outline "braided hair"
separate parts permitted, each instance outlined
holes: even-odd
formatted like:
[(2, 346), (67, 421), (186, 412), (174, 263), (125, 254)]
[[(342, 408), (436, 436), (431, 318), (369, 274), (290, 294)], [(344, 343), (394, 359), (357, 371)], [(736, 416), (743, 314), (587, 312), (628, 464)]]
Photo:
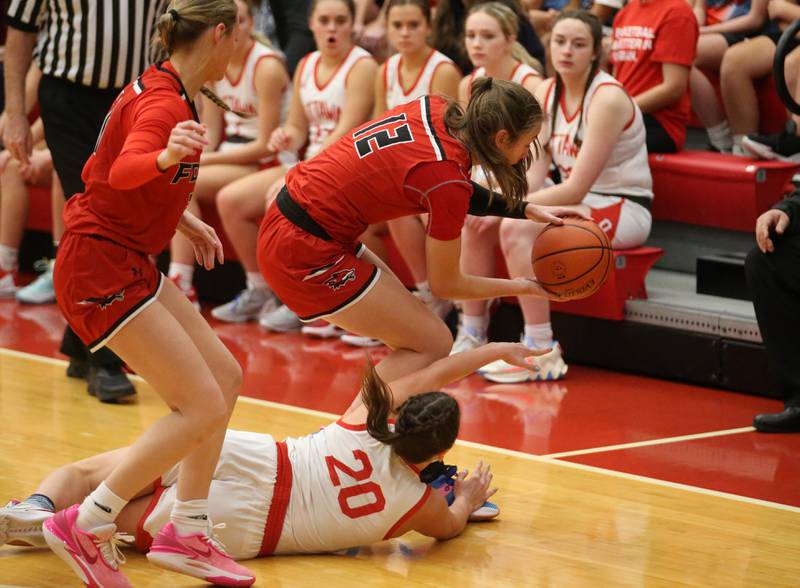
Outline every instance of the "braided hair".
[(393, 399), (391, 389), (378, 375), (372, 362), (368, 361), (362, 381), (361, 397), (368, 411), (367, 422), (367, 430), (372, 437), (385, 444), (390, 445), (397, 455), (411, 463), (421, 463), (449, 449), (454, 444), (460, 424), (460, 409), (455, 399), (443, 392), (437, 391), (427, 392), (412, 396), (397, 408), (397, 417), (393, 431), (389, 428), (388, 418), (392, 411)]
[[(595, 57), (592, 62), (581, 99), (579, 110), (579, 118), (573, 143), (579, 148), (583, 142), (578, 136), (582, 128), (584, 100), (587, 92), (599, 70), (602, 50), (602, 24), (597, 16), (586, 10), (569, 10), (561, 13), (556, 19), (553, 26), (562, 20), (575, 19), (587, 25), (592, 35)], [(556, 75), (551, 118), (550, 116), (551, 138), (553, 133), (560, 100), (563, 93), (563, 80), (557, 71)]]
[[(225, 25), (227, 33), (236, 25), (238, 12), (236, 5), (233, 0), (172, 0), (165, 11), (158, 19), (154, 39), (155, 44), (161, 48), (166, 55), (171, 55), (174, 51), (193, 44), (210, 28), (220, 23)], [(233, 109), (207, 87), (203, 86), (200, 91), (220, 108), (243, 118), (250, 118), (254, 115)]]

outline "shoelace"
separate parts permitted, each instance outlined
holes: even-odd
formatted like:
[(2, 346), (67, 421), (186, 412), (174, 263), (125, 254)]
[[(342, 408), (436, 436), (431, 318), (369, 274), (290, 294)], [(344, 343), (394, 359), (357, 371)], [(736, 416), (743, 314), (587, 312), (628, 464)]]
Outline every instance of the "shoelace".
[(105, 541), (96, 541), (95, 544), (106, 562), (112, 569), (117, 570), (121, 564), (125, 564), (127, 560), (119, 547), (129, 544), (134, 541), (134, 537), (128, 534), (122, 533), (116, 533)]
[(43, 273), (49, 270), (51, 260), (47, 258), (43, 258), (36, 260), (33, 264), (33, 269), (38, 273)]
[(218, 523), (210, 527), (205, 537), (205, 540), (222, 553), (227, 556), (227, 551), (225, 546), (219, 538), (215, 532), (215, 530), (221, 530), (226, 527), (226, 523)]

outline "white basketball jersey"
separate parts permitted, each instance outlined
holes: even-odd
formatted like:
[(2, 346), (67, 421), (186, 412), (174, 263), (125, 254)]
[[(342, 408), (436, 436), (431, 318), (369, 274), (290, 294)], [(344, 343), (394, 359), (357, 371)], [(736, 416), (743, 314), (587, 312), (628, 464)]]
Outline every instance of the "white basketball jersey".
[(287, 513), (275, 553), (324, 552), (360, 545), (367, 545), (387, 538), (410, 517), (430, 492), (430, 488), (419, 480), (418, 472), (395, 454), (390, 447), (372, 438), (364, 425), (356, 426), (337, 422), (329, 425), (314, 434), (299, 438), (287, 438), (286, 443), (292, 468), (292, 485)]
[[(642, 114), (635, 102), (631, 101), (634, 108), (633, 116), (619, 137), (602, 171), (590, 189), (590, 192), (607, 195), (653, 197), (651, 177), (646, 146), (646, 133)], [(570, 117), (566, 114), (563, 102), (558, 106), (549, 143), (551, 155), (560, 172), (562, 179), (568, 178), (577, 159), (588, 119), (588, 113), (592, 98), (599, 87), (610, 84), (622, 87), (618, 81), (607, 73), (600, 71), (595, 76), (586, 93), (583, 104), (583, 124), (578, 128), (581, 113), (575, 112)], [(553, 112), (554, 88), (555, 82), (552, 82), (546, 94), (545, 109), (548, 116)]]
[[(238, 79), (234, 80), (230, 79), (226, 73), (222, 80), (214, 83), (213, 88), (217, 95), (235, 110), (255, 115), (251, 118), (242, 118), (230, 112), (224, 111), (225, 131), (225, 137), (240, 137), (251, 141), (258, 138), (258, 120), (257, 116), (258, 100), (255, 85), (255, 72), (260, 60), (268, 58), (280, 59), (283, 63), (283, 57), (281, 53), (256, 42), (248, 53)], [(288, 104), (288, 85), (284, 92), (281, 121), (285, 118), (285, 109)]]
[(387, 109), (391, 109), (431, 93), (432, 82), (436, 69), (443, 63), (454, 63), (451, 59), (432, 48), (430, 53), (424, 65), (408, 90), (405, 90), (401, 75), (402, 55), (398, 53), (388, 58), (384, 72), (384, 83), (386, 90), (386, 99)]
[(372, 58), (370, 54), (361, 47), (353, 46), (344, 60), (324, 85), (320, 86), (317, 80), (319, 63), (321, 58), (320, 52), (316, 51), (308, 55), (303, 62), (299, 80), (300, 86), (300, 96), (308, 123), (308, 143), (305, 156), (307, 160), (319, 152), (325, 139), (333, 132), (337, 125), (345, 104), (346, 94), (346, 81), (349, 73), (358, 60), (365, 58)]
[[(520, 62), (514, 69), (508, 81), (511, 81), (521, 85), (531, 76), (541, 78), (541, 74), (529, 65)], [(473, 71), (470, 77), (470, 87), (473, 80), (477, 78), (486, 76), (485, 68), (479, 67)]]

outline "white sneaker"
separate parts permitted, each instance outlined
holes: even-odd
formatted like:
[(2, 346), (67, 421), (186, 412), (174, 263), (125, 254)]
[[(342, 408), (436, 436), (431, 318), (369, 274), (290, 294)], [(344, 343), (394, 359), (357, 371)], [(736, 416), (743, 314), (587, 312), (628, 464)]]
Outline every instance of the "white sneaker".
[(53, 274), (54, 260), (41, 260), (34, 263), (35, 269), (44, 269), (43, 273), (37, 277), (34, 281), (16, 292), (16, 298), (19, 302), (27, 304), (46, 304), (55, 302), (55, 294), (53, 284)]
[(302, 334), (311, 337), (324, 339), (341, 337), (343, 334), (343, 330), (331, 323), (321, 318), (310, 323), (303, 325), (301, 329)]
[(7, 271), (0, 270), (0, 299), (7, 298), (14, 298), (18, 289), (14, 280), (15, 272), (13, 271)]
[(290, 332), (299, 331), (303, 325), (298, 316), (285, 305), (281, 305), (273, 311), (263, 315), (259, 319), (259, 324), (265, 329), (275, 332)]
[(342, 342), (352, 346), (365, 348), (370, 347), (374, 347), (382, 345), (381, 341), (376, 339), (345, 332), (340, 338)]
[(487, 338), (485, 334), (481, 335), (477, 332), (460, 324), (457, 333), (450, 355), (472, 350), (485, 344), (488, 342)]
[(47, 547), (42, 530), (43, 523), (56, 514), (48, 510), (15, 500), (11, 500), (5, 507), (0, 508), (0, 546), (5, 544), (34, 547)]
[(239, 323), (257, 320), (261, 316), (274, 311), (278, 306), (277, 299), (271, 291), (264, 289), (243, 289), (234, 299), (227, 303), (216, 307), (211, 310), (211, 315), (218, 320), (225, 322)]
[(568, 366), (563, 360), (561, 346), (555, 341), (551, 351), (544, 355), (529, 358), (531, 364), (539, 367), (538, 371), (532, 371), (525, 368), (509, 364), (503, 360), (498, 360), (490, 363), (477, 370), (480, 375), (491, 382), (502, 383), (521, 383), (531, 381), (545, 381), (560, 380), (567, 374)]

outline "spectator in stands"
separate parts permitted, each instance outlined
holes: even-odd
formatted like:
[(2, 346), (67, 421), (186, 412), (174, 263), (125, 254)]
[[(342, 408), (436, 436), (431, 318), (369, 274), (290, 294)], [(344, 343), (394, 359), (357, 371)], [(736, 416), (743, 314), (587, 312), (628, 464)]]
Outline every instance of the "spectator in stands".
[[(783, 30), (793, 21), (800, 17), (800, 6), (789, 0), (770, 0), (767, 7), (769, 15), (775, 26), (767, 34), (758, 36), (732, 46), (725, 52), (721, 66), (720, 81), (725, 114), (729, 125), (733, 143), (733, 153), (737, 155), (747, 155), (741, 144), (746, 135), (759, 133), (759, 110), (758, 97), (755, 86), (756, 81), (770, 75), (777, 43)], [(790, 66), (787, 70), (787, 79), (794, 78), (795, 69)], [(798, 40), (793, 40), (789, 51), (794, 51), (798, 44)]]
[[(749, 134), (742, 141), (742, 147), (748, 155), (761, 159), (800, 162), (800, 116), (793, 114), (782, 131), (776, 134)], [(786, 59), (784, 63), (786, 83), (796, 101), (800, 98), (800, 50), (793, 50)]]
[[(550, 53), (557, 75), (538, 86), (536, 96), (549, 116), (539, 136), (543, 150), (529, 171), (529, 201), (541, 205), (569, 206), (584, 215), (589, 216), (605, 231), (614, 250), (641, 246), (649, 235), (652, 219), (649, 211), (653, 196), (646, 146), (645, 127), (641, 111), (619, 82), (599, 68), (603, 26), (596, 17), (585, 11), (567, 11), (558, 17), (551, 36)], [(543, 349), (552, 348), (551, 352), (539, 358), (540, 372), (525, 374), (503, 360), (480, 368), (479, 373), (489, 380), (502, 383), (560, 379), (568, 372), (560, 347), (553, 337), (548, 300), (530, 297), (519, 297), (525, 325), (522, 342), (530, 348)], [(531, 251), (537, 236), (546, 225), (505, 219), (501, 226), (501, 243), (511, 278), (533, 278)], [(546, 181), (551, 163), (557, 166), (562, 182), (555, 185)]]
[[(200, 203), (213, 203), (219, 190), (228, 184), (262, 169), (279, 166), (278, 154), (268, 150), (267, 143), (270, 135), (281, 123), (281, 115), (287, 105), (289, 78), (281, 54), (270, 47), (268, 39), (254, 32), (253, 10), (255, 2), (236, 0), (238, 11), (238, 23), (232, 34), (237, 38), (237, 45), (224, 78), (208, 85), (228, 105), (251, 118), (243, 118), (231, 112), (224, 112), (202, 95), (201, 119), (206, 126), (209, 143), (200, 160), (201, 168), (188, 209), (198, 218), (202, 218)], [(195, 262), (194, 247), (179, 231), (172, 240), (170, 265), (168, 275), (199, 309), (197, 297), (192, 285)]]
[[(461, 70), (463, 74), (468, 74), (473, 70), (473, 65), (467, 54), (464, 44), (464, 30), (466, 18), (469, 10), (482, 2), (474, 0), (439, 0), (434, 18), (433, 27), (432, 46), (452, 59)], [(517, 14), (518, 24), (517, 39), (529, 54), (541, 63), (545, 60), (544, 48), (518, 0), (499, 0)]]
[(760, 331), (771, 363), (777, 376), (785, 407), (782, 412), (773, 414), (759, 414), (754, 418), (753, 425), (758, 431), (770, 433), (800, 432), (800, 361), (800, 346), (797, 335), (800, 330), (800, 227), (800, 191), (796, 190), (790, 198), (783, 200), (757, 219), (755, 230), (757, 245), (748, 255), (745, 267)]
[[(382, 65), (376, 80), (374, 118), (380, 117), (385, 111), (429, 93), (456, 99), (461, 75), (456, 65), (447, 57), (426, 43), (431, 31), (431, 10), (428, 0), (388, 0), (386, 4), (389, 42), (398, 52)], [(419, 216), (407, 216), (388, 221), (388, 226), (394, 241), (413, 277), (419, 298), (437, 315), (444, 318), (452, 308), (451, 302), (437, 298), (431, 293), (427, 278), (427, 269), (425, 247), (425, 219)]]
[[(92, 151), (108, 109), (122, 88), (147, 66), (148, 50), (155, 19), (163, 13), (166, 1), (130, 0), (131, 11), (118, 12), (115, 0), (97, 0), (87, 13), (88, 3), (56, 3), (37, 0), (11, 0), (7, 15), (8, 28), (4, 66), (6, 112), (9, 119), (4, 129), (3, 142), (17, 160), (26, 163), (33, 147), (24, 94), (24, 79), (37, 44), (37, 64), (44, 73), (39, 88), (39, 100), (48, 144), (66, 199), (84, 190), (81, 174), (84, 164)], [(68, 326), (60, 350), (70, 358), (67, 376), (87, 378), (89, 392), (102, 401), (112, 402), (136, 392), (122, 370), (122, 362), (110, 350), (104, 349), (93, 355)], [(119, 13), (119, 26), (105, 26), (105, 15)], [(117, 58), (110, 62), (103, 58), (112, 55)]]
[[(272, 151), (289, 153), (304, 150), (304, 159), (310, 159), (354, 127), (366, 121), (372, 113), (376, 64), (367, 51), (354, 45), (351, 37), (356, 7), (351, 0), (313, 0), (310, 25), (319, 49), (303, 58), (294, 76), (292, 98), (285, 124), (273, 132), (268, 145)], [(262, 315), (259, 299), (270, 303), (271, 295), (259, 273), (256, 258), (256, 244), (259, 225), (265, 210), (265, 193), (275, 196), (282, 185), (287, 168), (282, 165), (246, 176), (226, 186), (218, 193), (217, 204), (226, 232), (248, 277), (248, 289), (260, 292), (242, 292), (236, 299), (212, 311), (213, 316), (222, 320), (237, 322), (260, 319), (261, 325), (270, 330), (281, 332), (299, 330), (302, 322), (284, 305)], [(253, 300), (254, 304), (243, 304), (244, 300)]]
[(686, 0), (631, 0), (614, 18), (610, 59), (613, 75), (632, 97), (643, 114), (647, 137), (647, 148), (650, 153), (673, 153), (683, 148), (690, 116), (689, 73), (695, 59), (698, 34), (698, 24)]
[(309, 26), (309, 19), (311, 0), (268, 0), (271, 10), (280, 46), (286, 57), (286, 66), (290, 76), (294, 76), (295, 70), (300, 60), (307, 54), (315, 50), (315, 41)]
[[(459, 101), (466, 106), (473, 79), (486, 76), (513, 81), (520, 84), (533, 94), (542, 81), (541, 65), (531, 57), (517, 41), (518, 19), (514, 12), (501, 3), (491, 2), (475, 5), (466, 20), (466, 47), (471, 61), (475, 68), (472, 73), (464, 78), (459, 85)], [(462, 270), (470, 275), (493, 277), (495, 273), (495, 247), (499, 242), (500, 217), (487, 217), (468, 216), (462, 230), (462, 251), (461, 262)], [(489, 303), (485, 300), (466, 300), (462, 302), (462, 315), (452, 351), (456, 353), (474, 348), (486, 342), (489, 320), (488, 309)], [(475, 168), (472, 175), (475, 181), (486, 184), (485, 177), (480, 168)]]
[(721, 152), (731, 152), (734, 144), (729, 125), (721, 108), (714, 85), (708, 76), (717, 77), (723, 58), (729, 47), (733, 46), (749, 38), (766, 32), (767, 16), (767, 0), (693, 0), (693, 10), (700, 26), (700, 35), (697, 46), (697, 56), (690, 75), (691, 101), (693, 110), (706, 128), (712, 148)]

